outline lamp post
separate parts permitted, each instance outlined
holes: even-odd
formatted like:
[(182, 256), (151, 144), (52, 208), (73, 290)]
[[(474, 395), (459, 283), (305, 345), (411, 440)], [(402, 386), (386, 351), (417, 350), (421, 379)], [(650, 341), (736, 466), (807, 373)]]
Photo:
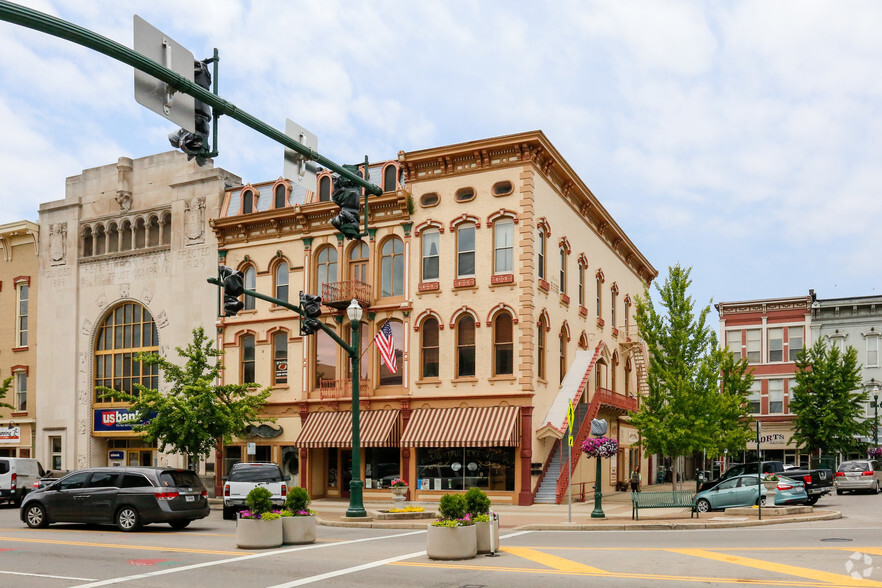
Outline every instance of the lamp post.
[(352, 389), (352, 477), (350, 483), (350, 503), (346, 513), (346, 517), (366, 517), (367, 514), (363, 505), (363, 483), (360, 471), (360, 415), (359, 394), (360, 372), (360, 327), (363, 310), (354, 298), (347, 309), (347, 313), (352, 330), (351, 346), (346, 350), (349, 354), (351, 363)]
[[(606, 518), (602, 508), (602, 500), (601, 479), (602, 475), (601, 458), (598, 454), (596, 458), (595, 498), (594, 508), (590, 516), (592, 518)], [(598, 419), (593, 419), (591, 425), (591, 434), (596, 437), (601, 438), (607, 431), (607, 424), (606, 420)]]
[(879, 445), (878, 434), (878, 409), (879, 403), (878, 388), (876, 388), (873, 395), (874, 400), (873, 404), (874, 410), (874, 445), (877, 449)]

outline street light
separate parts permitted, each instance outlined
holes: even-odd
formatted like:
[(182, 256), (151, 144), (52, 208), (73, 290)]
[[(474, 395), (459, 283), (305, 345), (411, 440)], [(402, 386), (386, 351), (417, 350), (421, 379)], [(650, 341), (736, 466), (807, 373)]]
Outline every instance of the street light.
[(359, 394), (360, 364), (360, 325), (364, 310), (354, 298), (346, 311), (352, 330), (351, 345), (347, 350), (350, 356), (352, 384), (352, 477), (350, 483), (350, 503), (346, 513), (346, 517), (367, 517), (363, 502), (363, 484), (360, 471), (360, 417)]
[(874, 391), (874, 400), (873, 404), (874, 410), (874, 445), (877, 449), (879, 445), (878, 434), (878, 409), (879, 403), (878, 401), (879, 397), (878, 392), (879, 390), (877, 386)]

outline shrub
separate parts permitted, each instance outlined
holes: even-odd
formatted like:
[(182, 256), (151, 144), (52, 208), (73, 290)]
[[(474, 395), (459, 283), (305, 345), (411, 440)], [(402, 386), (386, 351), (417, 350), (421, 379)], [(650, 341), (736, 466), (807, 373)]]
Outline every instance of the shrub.
[(477, 487), (471, 487), (465, 494), (465, 498), (467, 505), (467, 512), (471, 514), (473, 518), (477, 515), (483, 515), (488, 514), (491, 502), (487, 494)]
[(259, 486), (252, 489), (248, 494), (245, 501), (249, 511), (255, 515), (261, 515), (269, 512), (273, 510), (273, 506), (271, 498), (273, 494), (265, 487)]
[(468, 507), (465, 497), (459, 494), (445, 494), (440, 498), (439, 512), (443, 520), (453, 520), (462, 519), (468, 511)]
[(308, 506), (310, 502), (310, 498), (308, 493), (303, 487), (293, 487), (288, 490), (285, 506), (287, 510), (297, 513), (308, 510)]

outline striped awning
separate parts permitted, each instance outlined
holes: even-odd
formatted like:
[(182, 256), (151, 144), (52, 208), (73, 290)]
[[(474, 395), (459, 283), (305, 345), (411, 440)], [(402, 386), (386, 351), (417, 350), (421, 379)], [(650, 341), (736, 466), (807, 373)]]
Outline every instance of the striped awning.
[[(324, 448), (333, 447), (350, 448), (352, 444), (352, 411), (335, 411), (333, 412), (315, 412), (308, 416), (295, 443), (299, 448)], [(399, 410), (378, 410), (376, 411), (360, 411), (360, 447), (399, 447), (400, 432)]]
[(401, 439), (401, 445), (407, 447), (485, 447), (504, 446), (515, 447), (519, 445), (520, 438), (519, 421), (519, 406), (492, 406), (490, 407), (469, 407), (438, 409), (417, 409), (413, 411), (407, 427)]

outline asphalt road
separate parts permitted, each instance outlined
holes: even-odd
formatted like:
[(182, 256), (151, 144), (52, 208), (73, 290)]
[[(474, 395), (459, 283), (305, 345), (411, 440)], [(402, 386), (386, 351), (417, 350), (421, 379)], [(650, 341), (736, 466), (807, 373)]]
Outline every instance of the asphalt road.
[(843, 512), (839, 520), (720, 530), (670, 531), (503, 531), (500, 555), (457, 562), (436, 562), (425, 557), (425, 531), (326, 527), (319, 526), (317, 543), (263, 551), (238, 550), (234, 543), (234, 521), (223, 521), (220, 511), (180, 532), (165, 525), (152, 525), (137, 533), (121, 533), (110, 527), (59, 524), (38, 531), (26, 528), (13, 507), (0, 508), (0, 587), (86, 587), (99, 586), (146, 587), (277, 588), (306, 585), (329, 586), (502, 587), (633, 586), (882, 586), (882, 494), (826, 496), (818, 506)]

